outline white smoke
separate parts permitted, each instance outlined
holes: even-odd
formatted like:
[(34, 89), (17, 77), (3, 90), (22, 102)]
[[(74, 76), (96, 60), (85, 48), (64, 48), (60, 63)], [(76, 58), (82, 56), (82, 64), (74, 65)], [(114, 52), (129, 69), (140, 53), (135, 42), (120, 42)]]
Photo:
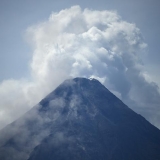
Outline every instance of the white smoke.
[(86, 9), (82, 10), (79, 6), (75, 6), (61, 11), (57, 13), (52, 13), (47, 21), (34, 26), (29, 27), (26, 32), (28, 40), (32, 45), (34, 49), (33, 56), (30, 64), (31, 74), (31, 80), (22, 79), (20, 80), (6, 80), (0, 84), (0, 115), (1, 126), (3, 126), (15, 119), (30, 108), (48, 93), (54, 89), (59, 84), (67, 78), (76, 77), (96, 78), (101, 81), (104, 85), (132, 108), (147, 117), (151, 122), (160, 127), (159, 125), (160, 119), (156, 118), (155, 113), (158, 117), (159, 112), (160, 96), (158, 91), (158, 87), (152, 80), (147, 73), (143, 71), (144, 67), (140, 59), (140, 54), (144, 54), (145, 50), (147, 46), (144, 42), (139, 29), (135, 25), (122, 20), (120, 16), (114, 11), (99, 11)]

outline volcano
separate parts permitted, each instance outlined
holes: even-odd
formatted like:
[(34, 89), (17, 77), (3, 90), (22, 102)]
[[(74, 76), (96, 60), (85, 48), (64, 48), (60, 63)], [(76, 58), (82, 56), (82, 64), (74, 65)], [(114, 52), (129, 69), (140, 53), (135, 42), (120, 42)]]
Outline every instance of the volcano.
[(160, 130), (151, 124), (143, 117), (133, 111), (114, 95), (97, 80), (96, 79), (74, 78), (75, 79), (66, 80), (52, 92), (42, 100), (28, 112), (20, 118), (7, 126), (0, 131), (0, 160), (160, 160)]

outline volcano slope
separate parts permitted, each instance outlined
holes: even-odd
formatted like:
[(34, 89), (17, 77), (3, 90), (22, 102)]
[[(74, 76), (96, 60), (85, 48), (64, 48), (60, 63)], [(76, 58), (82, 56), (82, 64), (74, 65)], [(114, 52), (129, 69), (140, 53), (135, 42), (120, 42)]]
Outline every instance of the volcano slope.
[(42, 100), (32, 109), (16, 121), (1, 130), (0, 135), (0, 160), (77, 160), (160, 160), (160, 130), (152, 125), (140, 115), (136, 113), (129, 108), (98, 81), (96, 79), (74, 78), (75, 79), (66, 80), (52, 92)]

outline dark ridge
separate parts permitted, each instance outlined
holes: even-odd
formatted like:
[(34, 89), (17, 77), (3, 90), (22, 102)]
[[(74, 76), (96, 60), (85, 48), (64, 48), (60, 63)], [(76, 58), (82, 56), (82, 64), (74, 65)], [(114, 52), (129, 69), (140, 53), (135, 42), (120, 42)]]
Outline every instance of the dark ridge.
[(160, 160), (160, 130), (153, 126), (140, 115), (134, 112), (113, 94), (96, 79), (74, 78), (65, 81), (52, 92), (39, 102), (39, 104), (21, 118), (0, 132), (0, 160), (44, 160), (124, 160)]

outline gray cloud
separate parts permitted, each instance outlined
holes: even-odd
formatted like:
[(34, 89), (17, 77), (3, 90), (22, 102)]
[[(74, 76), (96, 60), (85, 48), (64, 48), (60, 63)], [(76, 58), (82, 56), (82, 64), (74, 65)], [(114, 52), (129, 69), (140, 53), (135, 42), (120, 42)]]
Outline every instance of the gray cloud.
[(59, 84), (63, 81), (68, 78), (80, 76), (89, 78), (92, 77), (99, 79), (105, 86), (120, 98), (133, 109), (145, 116), (149, 120), (156, 125), (160, 122), (160, 119), (152, 118), (159, 113), (160, 98), (159, 89), (155, 82), (152, 82), (152, 78), (144, 71), (144, 67), (139, 56), (144, 53), (147, 46), (143, 41), (143, 39), (139, 29), (135, 25), (122, 20), (122, 19), (115, 11), (100, 11), (87, 9), (83, 10), (78, 6), (74, 6), (56, 13), (52, 13), (47, 21), (34, 26), (29, 27), (26, 32), (28, 40), (31, 43), (34, 50), (32, 59), (30, 64), (31, 78), (30, 80), (23, 79), (17, 80), (6, 80), (0, 84), (0, 115), (1, 127), (14, 120), (28, 110), (39, 101), (48, 93), (54, 89)]

